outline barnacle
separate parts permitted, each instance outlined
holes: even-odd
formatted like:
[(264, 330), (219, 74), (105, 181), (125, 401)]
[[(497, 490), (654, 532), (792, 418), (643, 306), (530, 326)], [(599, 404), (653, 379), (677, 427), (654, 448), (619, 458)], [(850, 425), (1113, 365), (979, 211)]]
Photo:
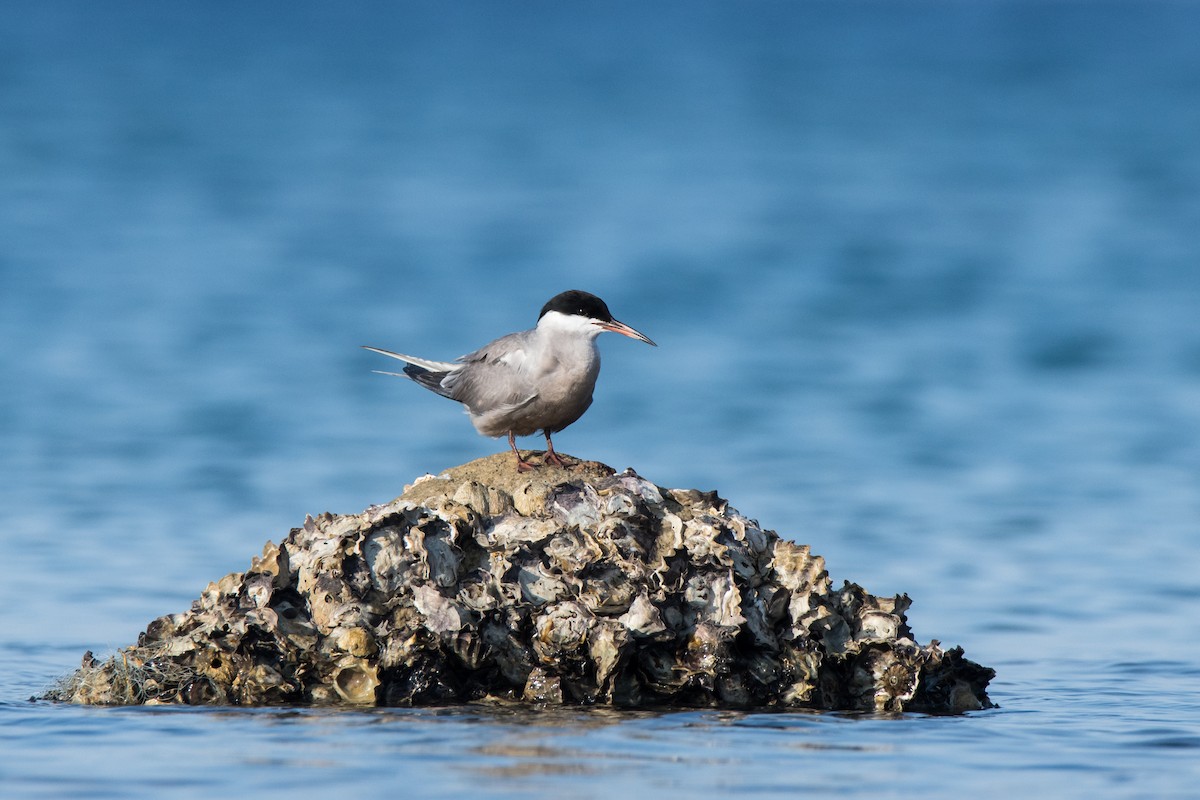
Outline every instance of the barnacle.
[(487, 697), (555, 704), (759, 706), (957, 712), (991, 706), (985, 690), (994, 672), (964, 659), (961, 651), (916, 644), (906, 622), (907, 596), (875, 597), (853, 583), (832, 590), (824, 560), (740, 514), (713, 492), (661, 488), (634, 473), (582, 461), (565, 470), (515, 475), (506, 453), (418, 480), (397, 499), (355, 515), (309, 517), (277, 546), (269, 541), (247, 570), (209, 584), (188, 611), (153, 620), (136, 643), (101, 662), (90, 655), (46, 697), (81, 703), (299, 704), (404, 705), (463, 702)]

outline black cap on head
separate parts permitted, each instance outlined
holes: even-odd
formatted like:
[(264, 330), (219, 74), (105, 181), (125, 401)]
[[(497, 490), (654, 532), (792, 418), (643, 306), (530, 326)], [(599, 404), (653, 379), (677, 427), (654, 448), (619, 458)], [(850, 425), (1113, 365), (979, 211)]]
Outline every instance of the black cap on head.
[(559, 294), (549, 300), (543, 307), (539, 315), (539, 319), (551, 310), (567, 315), (576, 315), (605, 322), (612, 322), (613, 318), (605, 302), (595, 295), (579, 290), (571, 290)]

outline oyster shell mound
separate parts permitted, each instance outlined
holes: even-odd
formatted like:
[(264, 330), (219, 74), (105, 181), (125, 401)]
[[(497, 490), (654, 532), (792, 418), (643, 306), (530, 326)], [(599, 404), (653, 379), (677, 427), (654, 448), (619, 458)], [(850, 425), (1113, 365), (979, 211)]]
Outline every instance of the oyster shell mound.
[(661, 488), (634, 473), (583, 460), (518, 475), (507, 452), (420, 479), (394, 500), (353, 515), (309, 517), (278, 545), (268, 542), (247, 568), (208, 585), (189, 610), (153, 620), (135, 643), (102, 661), (87, 652), (80, 667), (44, 696), (48, 699), (89, 704), (152, 704), (409, 706), (497, 700), (546, 704), (604, 704), (622, 707), (760, 707), (955, 713), (993, 707), (985, 690), (995, 671), (966, 660), (961, 649), (917, 644), (906, 622), (907, 596), (875, 597), (852, 582), (833, 589), (821, 557), (746, 518), (713, 492)]

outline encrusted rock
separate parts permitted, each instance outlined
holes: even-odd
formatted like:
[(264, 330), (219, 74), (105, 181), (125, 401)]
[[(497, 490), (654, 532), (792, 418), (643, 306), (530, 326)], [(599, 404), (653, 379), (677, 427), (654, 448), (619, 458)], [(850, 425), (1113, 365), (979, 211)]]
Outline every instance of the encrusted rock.
[(405, 705), (457, 703), (488, 698), (539, 703), (598, 703), (622, 706), (717, 706), (956, 712), (991, 707), (985, 690), (994, 672), (964, 659), (961, 650), (916, 644), (906, 622), (907, 596), (876, 598), (854, 583), (832, 590), (822, 558), (747, 519), (712, 492), (662, 489), (636, 475), (587, 461), (518, 475), (507, 453), (418, 480), (398, 499), (354, 516), (310, 516), (278, 546), (268, 543), (247, 569), (210, 584), (187, 612), (153, 620), (136, 643), (101, 663), (87, 653), (80, 668), (46, 697), (80, 703), (296, 704)]

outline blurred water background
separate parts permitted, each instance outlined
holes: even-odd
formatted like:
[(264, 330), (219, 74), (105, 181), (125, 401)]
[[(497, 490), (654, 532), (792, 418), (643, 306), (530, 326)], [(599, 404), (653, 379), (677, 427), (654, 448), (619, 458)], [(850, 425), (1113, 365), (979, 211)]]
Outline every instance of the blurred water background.
[[(1200, 774), (1200, 5), (1180, 2), (516, 3), (39, 3), (6, 3), (0, 35), (0, 780), (4, 797), (316, 796), (561, 797), (836, 794), (843, 797), (1193, 797)], [(716, 489), (742, 512), (825, 555), (833, 579), (912, 596), (911, 627), (999, 670), (991, 692), (1001, 709), (952, 718), (736, 713), (495, 712), (477, 708), (365, 712), (75, 708), (28, 702), (81, 658), (130, 644), (153, 617), (185, 609), (209, 581), (235, 570), (311, 512), (351, 513), (393, 497), (414, 477), (500, 450), (504, 443), (478, 437), (456, 405), (369, 370), (384, 367), (361, 343), (448, 359), (534, 322), (542, 302), (567, 287), (591, 290), (661, 347), (602, 337), (605, 364), (592, 410), (555, 440), (563, 451), (635, 469), (662, 486)]]

